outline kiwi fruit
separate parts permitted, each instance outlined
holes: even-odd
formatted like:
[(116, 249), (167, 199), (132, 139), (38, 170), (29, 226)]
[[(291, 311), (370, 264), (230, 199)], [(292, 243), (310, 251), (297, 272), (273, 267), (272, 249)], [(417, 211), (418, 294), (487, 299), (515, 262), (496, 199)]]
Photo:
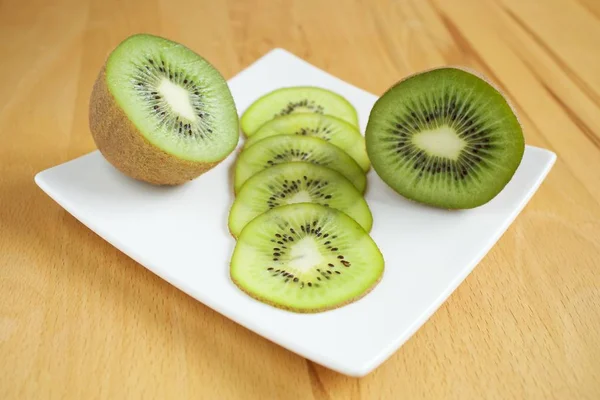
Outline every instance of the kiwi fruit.
[(299, 113), (271, 120), (263, 125), (255, 134), (246, 141), (244, 148), (247, 148), (253, 145), (258, 141), (270, 136), (285, 134), (291, 134), (303, 136), (314, 136), (329, 142), (339, 147), (350, 155), (361, 167), (366, 172), (370, 167), (370, 162), (366, 151), (364, 138), (357, 128), (338, 118), (332, 116), (307, 113)]
[(254, 102), (244, 113), (241, 118), (241, 126), (244, 133), (250, 138), (263, 124), (272, 119), (297, 113), (312, 113), (333, 115), (353, 125), (358, 127), (358, 116), (355, 108), (343, 97), (331, 91), (319, 87), (304, 86), (288, 87), (278, 89), (264, 95)]
[(303, 161), (330, 168), (340, 173), (353, 183), (359, 192), (363, 193), (366, 185), (366, 177), (360, 166), (346, 153), (336, 146), (314, 137), (289, 135), (276, 135), (260, 140), (254, 145), (243, 151), (239, 156), (235, 166), (234, 188), (237, 193), (245, 181), (256, 173), (268, 168), (282, 163)]
[(91, 96), (89, 107), (89, 124), (95, 143), (105, 158), (119, 170), (130, 177), (158, 185), (177, 185), (193, 179), (216, 165), (233, 151), (239, 141), (239, 122), (235, 105), (227, 84), (222, 76), (208, 61), (182, 45), (160, 37), (139, 33), (124, 40), (109, 55), (96, 80)]
[(231, 208), (229, 216), (229, 229), (233, 236), (237, 237), (246, 224), (256, 217), (270, 209), (287, 204), (310, 202), (341, 210), (357, 221), (366, 231), (370, 231), (372, 224), (372, 217), (369, 207), (359, 191), (341, 174), (329, 168), (305, 162), (293, 162), (281, 164), (265, 169), (248, 179), (241, 188)]
[(342, 212), (319, 204), (302, 203), (282, 206), (266, 212), (252, 220), (242, 231), (234, 249), (230, 265), (230, 273), (232, 280), (240, 289), (256, 299), (276, 307), (303, 313), (318, 312), (336, 308), (360, 299), (377, 285), (384, 272), (384, 259), (379, 249), (366, 231), (355, 221)]
[(406, 198), (437, 207), (449, 209), (466, 209), (481, 206), (496, 196), (512, 178), (522, 159), (525, 145), (522, 130), (516, 115), (503, 95), (484, 79), (468, 71), (459, 68), (445, 67), (417, 74), (397, 83), (380, 97), (371, 111), (366, 132), (366, 145), (368, 154), (376, 172), (391, 188)]

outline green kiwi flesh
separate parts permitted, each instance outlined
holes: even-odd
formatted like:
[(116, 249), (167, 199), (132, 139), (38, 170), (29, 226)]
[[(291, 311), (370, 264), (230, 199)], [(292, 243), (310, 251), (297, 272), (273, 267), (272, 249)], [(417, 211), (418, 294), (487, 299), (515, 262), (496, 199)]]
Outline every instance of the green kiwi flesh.
[(256, 299), (276, 307), (303, 313), (318, 312), (339, 307), (359, 299), (376, 286), (384, 273), (384, 258), (367, 232), (355, 221), (342, 212), (319, 204), (302, 203), (278, 207), (264, 213), (252, 220), (241, 232), (230, 263), (230, 273), (232, 280), (240, 289)]
[(340, 173), (353, 183), (359, 192), (364, 192), (366, 181), (365, 175), (361, 167), (346, 153), (338, 147), (316, 137), (289, 135), (276, 135), (261, 140), (243, 151), (239, 156), (235, 166), (234, 188), (237, 193), (245, 181), (257, 173), (272, 166), (289, 162), (306, 162), (327, 167)]
[(239, 129), (237, 113), (233, 99), (226, 82), (220, 73), (203, 58), (180, 44), (153, 35), (135, 35), (121, 43), (111, 54), (106, 62), (105, 77), (108, 90), (130, 121), (147, 141), (161, 150), (178, 158), (194, 162), (211, 162), (220, 161), (233, 151), (239, 140)]
[(299, 113), (271, 120), (263, 125), (254, 135), (247, 140), (244, 147), (248, 148), (260, 140), (270, 136), (286, 134), (290, 134), (304, 136), (314, 136), (329, 142), (345, 151), (359, 164), (364, 171), (368, 171), (370, 167), (370, 162), (366, 151), (364, 138), (356, 127), (338, 118), (332, 116), (307, 113)]
[(469, 72), (455, 68), (441, 68), (411, 76), (392, 87), (377, 101), (371, 112), (366, 131), (366, 146), (369, 157), (377, 174), (393, 189), (404, 197), (433, 206), (450, 209), (464, 209), (477, 207), (486, 203), (496, 196), (512, 178), (523, 157), (524, 149), (524, 138), (518, 119), (502, 94), (483, 79)]
[(323, 88), (307, 86), (299, 86), (297, 87), (287, 87), (278, 89), (264, 95), (254, 102), (244, 113), (241, 118), (241, 126), (246, 136), (250, 137), (265, 123), (271, 119), (296, 113), (312, 113), (333, 115), (353, 125), (358, 127), (358, 116), (355, 108), (343, 97), (338, 94)]
[(327, 207), (338, 209), (347, 214), (358, 222), (366, 231), (370, 231), (372, 224), (372, 217), (369, 207), (359, 191), (341, 174), (329, 168), (305, 162), (291, 162), (277, 165), (263, 170), (247, 180), (241, 188), (231, 208), (229, 216), (229, 229), (234, 237), (238, 237), (244, 226), (257, 216), (271, 209), (284, 205), (305, 202), (317, 203)]

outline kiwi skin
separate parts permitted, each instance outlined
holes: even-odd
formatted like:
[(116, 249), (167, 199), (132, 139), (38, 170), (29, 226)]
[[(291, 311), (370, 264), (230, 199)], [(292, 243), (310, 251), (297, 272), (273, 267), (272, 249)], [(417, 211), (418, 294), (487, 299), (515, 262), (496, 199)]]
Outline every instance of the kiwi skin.
[(105, 158), (116, 168), (129, 177), (156, 185), (179, 185), (194, 179), (217, 165), (221, 161), (211, 162), (193, 162), (178, 158), (153, 145), (142, 135), (120, 107), (108, 89), (104, 65), (99, 73), (92, 90), (89, 106), (89, 127), (96, 145)]

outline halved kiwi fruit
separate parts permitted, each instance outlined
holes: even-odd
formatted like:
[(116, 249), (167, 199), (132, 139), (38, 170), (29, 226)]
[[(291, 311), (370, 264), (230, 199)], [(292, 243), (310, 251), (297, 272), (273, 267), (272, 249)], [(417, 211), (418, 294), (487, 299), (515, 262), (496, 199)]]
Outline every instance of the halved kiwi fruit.
[(333, 115), (353, 125), (358, 127), (358, 116), (354, 107), (343, 97), (331, 91), (318, 87), (300, 86), (298, 87), (287, 87), (275, 90), (259, 98), (245, 111), (241, 118), (242, 129), (247, 136), (251, 136), (265, 123), (271, 119), (296, 113), (312, 113)]
[(365, 190), (366, 178), (364, 172), (356, 162), (346, 153), (336, 146), (314, 137), (289, 135), (276, 135), (261, 140), (241, 153), (235, 165), (235, 176), (234, 183), (235, 191), (238, 192), (243, 183), (249, 178), (262, 170), (282, 163), (302, 161), (331, 168), (345, 176), (361, 193)]
[(182, 45), (157, 36), (138, 34), (130, 37), (118, 45), (109, 56), (95, 83), (90, 101), (90, 129), (97, 146), (107, 160), (124, 173), (134, 178), (156, 184), (174, 185), (182, 183), (194, 178), (214, 166), (232, 152), (239, 140), (239, 123), (234, 102), (226, 82), (219, 72), (206, 60)]
[(289, 134), (304, 136), (314, 136), (329, 142), (339, 147), (348, 153), (361, 167), (365, 171), (369, 170), (370, 164), (366, 151), (364, 138), (360, 133), (357, 128), (338, 118), (332, 116), (307, 113), (299, 113), (271, 120), (263, 125), (255, 134), (246, 141), (244, 148), (248, 148), (264, 138), (276, 135)]
[(384, 259), (376, 245), (365, 230), (355, 221), (340, 211), (317, 204), (303, 203), (277, 207), (253, 219), (242, 231), (234, 251), (230, 266), (231, 279), (239, 288), (254, 298), (277, 307), (298, 312), (317, 312), (339, 307), (360, 299), (378, 283), (384, 271)]
[(366, 132), (367, 151), (376, 172), (390, 187), (406, 198), (434, 206), (450, 209), (463, 209), (477, 207), (484, 204), (496, 196), (512, 178), (523, 157), (524, 149), (524, 138), (518, 119), (503, 95), (483, 79), (465, 70), (454, 68), (440, 68), (411, 76), (392, 87), (377, 101), (371, 112)]
[(370, 231), (372, 224), (372, 215), (366, 202), (359, 191), (341, 174), (329, 168), (304, 162), (293, 162), (278, 165), (264, 170), (256, 174), (245, 182), (238, 194), (231, 208), (229, 216), (229, 228), (233, 236), (237, 237), (246, 224), (259, 215), (271, 209), (282, 205), (306, 202), (311, 202), (338, 209), (344, 212), (357, 221), (366, 231)]

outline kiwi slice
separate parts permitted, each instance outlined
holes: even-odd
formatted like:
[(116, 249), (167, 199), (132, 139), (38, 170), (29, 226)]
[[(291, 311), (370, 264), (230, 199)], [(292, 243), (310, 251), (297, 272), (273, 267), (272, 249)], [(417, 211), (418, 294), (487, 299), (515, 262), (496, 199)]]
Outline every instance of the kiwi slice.
[(343, 97), (331, 91), (319, 87), (301, 86), (297, 87), (287, 87), (275, 90), (259, 98), (245, 111), (241, 118), (241, 128), (249, 138), (265, 123), (271, 119), (296, 113), (312, 113), (333, 115), (353, 125), (358, 127), (358, 116), (355, 108)]
[(336, 208), (344, 212), (357, 221), (366, 231), (370, 231), (372, 224), (372, 215), (366, 202), (359, 191), (341, 174), (329, 168), (304, 162), (283, 163), (263, 170), (247, 180), (242, 187), (231, 208), (229, 216), (229, 228), (233, 236), (237, 237), (245, 225), (254, 218), (270, 209), (283, 205), (305, 202), (319, 203), (326, 207)]
[(366, 172), (370, 166), (370, 162), (366, 152), (365, 141), (357, 128), (336, 117), (331, 116), (306, 113), (299, 113), (275, 119), (270, 121), (265, 124), (251, 137), (246, 142), (244, 147), (247, 148), (253, 145), (258, 141), (270, 136), (285, 134), (292, 134), (304, 136), (314, 136), (329, 142), (339, 147), (348, 153), (361, 167)]
[(339, 307), (357, 300), (369, 292), (381, 279), (384, 269), (384, 259), (376, 244), (359, 224), (342, 212), (317, 204), (303, 203), (277, 207), (255, 218), (244, 228), (235, 247), (230, 266), (231, 279), (239, 288), (254, 298), (277, 307), (298, 312), (317, 312)]
[(356, 162), (346, 153), (336, 146), (314, 137), (287, 135), (277, 135), (261, 140), (241, 153), (236, 163), (234, 185), (236, 194), (244, 182), (259, 171), (282, 163), (302, 161), (331, 168), (345, 176), (361, 193), (365, 190), (366, 178), (364, 172)]
[(496, 196), (512, 178), (523, 157), (524, 149), (524, 138), (518, 119), (502, 94), (483, 79), (467, 71), (455, 68), (440, 68), (412, 76), (398, 83), (387, 91), (376, 103), (371, 112), (366, 132), (367, 151), (376, 172), (391, 188), (407, 198), (434, 206), (450, 209), (463, 209), (476, 207), (484, 204)]
[(179, 184), (194, 178), (211, 168), (233, 151), (239, 141), (239, 123), (234, 102), (226, 82), (219, 72), (207, 61), (182, 45), (157, 36), (140, 34), (129, 37), (117, 46), (107, 59), (97, 78), (90, 100), (90, 130), (99, 149), (107, 160), (124, 173), (134, 178), (156, 184)]

